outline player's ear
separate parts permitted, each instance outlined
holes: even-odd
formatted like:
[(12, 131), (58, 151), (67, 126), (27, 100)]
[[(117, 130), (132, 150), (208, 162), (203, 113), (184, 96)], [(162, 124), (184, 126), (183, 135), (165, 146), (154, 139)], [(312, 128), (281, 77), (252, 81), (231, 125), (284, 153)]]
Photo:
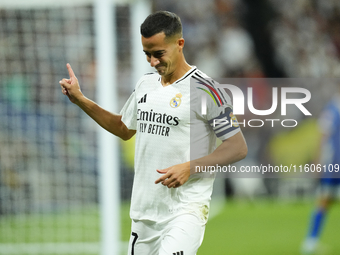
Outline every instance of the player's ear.
[(179, 48), (183, 49), (185, 42), (184, 38), (180, 38), (177, 40), (177, 44)]

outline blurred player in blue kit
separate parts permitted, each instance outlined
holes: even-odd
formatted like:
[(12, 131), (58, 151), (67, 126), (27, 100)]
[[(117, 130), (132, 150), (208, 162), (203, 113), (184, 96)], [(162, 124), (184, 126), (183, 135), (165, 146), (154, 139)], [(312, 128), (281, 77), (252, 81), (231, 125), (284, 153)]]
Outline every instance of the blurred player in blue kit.
[[(323, 172), (320, 180), (320, 192), (318, 198), (317, 205), (312, 215), (308, 233), (306, 238), (302, 246), (302, 254), (314, 254), (317, 250), (319, 241), (328, 211), (336, 198), (340, 185), (340, 174), (339, 170), (340, 160), (340, 93), (338, 92), (328, 104), (323, 111), (319, 120), (319, 126), (322, 133), (322, 137), (319, 148), (319, 159), (317, 163), (321, 164)], [(325, 168), (327, 172), (324, 172)]]
[[(110, 113), (83, 95), (71, 66), (67, 63), (70, 79), (61, 79), (60, 83), (63, 94), (68, 96), (71, 102), (77, 105), (101, 126), (113, 134), (125, 140), (129, 139), (136, 134), (135, 165), (135, 173), (132, 193), (130, 215), (132, 222), (132, 228), (128, 254), (137, 255), (195, 255), (202, 242), (209, 211), (214, 178), (207, 178), (196, 172), (195, 166), (228, 165), (244, 158), (247, 153), (247, 146), (239, 126), (233, 116), (230, 98), (225, 91), (217, 87), (215, 82), (195, 67), (188, 64), (183, 54), (184, 40), (182, 36), (182, 25), (179, 17), (172, 12), (160, 11), (148, 16), (141, 26), (141, 38), (144, 52), (147, 60), (157, 71), (142, 76), (128, 100), (119, 114)], [(208, 94), (205, 114), (201, 113), (201, 98)], [(216, 149), (216, 137), (224, 141)], [(214, 125), (216, 119), (222, 124)]]

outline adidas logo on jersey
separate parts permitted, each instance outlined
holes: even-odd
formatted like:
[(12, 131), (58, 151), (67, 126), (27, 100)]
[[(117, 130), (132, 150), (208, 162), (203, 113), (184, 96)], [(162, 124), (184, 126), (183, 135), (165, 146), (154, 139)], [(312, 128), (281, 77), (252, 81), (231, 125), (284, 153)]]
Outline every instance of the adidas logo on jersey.
[(138, 102), (139, 103), (146, 103), (146, 99), (147, 95), (146, 93)]
[(174, 255), (184, 255), (184, 252), (182, 251), (178, 252), (172, 254)]

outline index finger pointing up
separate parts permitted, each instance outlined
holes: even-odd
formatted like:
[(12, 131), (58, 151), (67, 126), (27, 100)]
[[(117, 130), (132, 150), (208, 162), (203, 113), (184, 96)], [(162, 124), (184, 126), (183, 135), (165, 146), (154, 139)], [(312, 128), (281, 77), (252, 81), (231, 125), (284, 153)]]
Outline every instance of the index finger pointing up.
[(72, 69), (70, 64), (68, 62), (67, 65), (66, 64), (69, 74), (70, 78), (74, 78), (73, 77), (75, 78), (75, 75)]

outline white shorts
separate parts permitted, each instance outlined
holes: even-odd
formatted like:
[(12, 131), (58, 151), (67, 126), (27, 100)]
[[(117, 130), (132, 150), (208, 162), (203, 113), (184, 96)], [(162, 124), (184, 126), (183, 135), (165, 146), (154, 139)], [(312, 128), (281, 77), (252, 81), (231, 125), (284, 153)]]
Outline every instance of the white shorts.
[(157, 223), (149, 221), (132, 221), (131, 229), (132, 229), (131, 237), (129, 243), (128, 255), (195, 255), (203, 240), (205, 228), (205, 223), (196, 216), (192, 214), (183, 214), (167, 222)]

